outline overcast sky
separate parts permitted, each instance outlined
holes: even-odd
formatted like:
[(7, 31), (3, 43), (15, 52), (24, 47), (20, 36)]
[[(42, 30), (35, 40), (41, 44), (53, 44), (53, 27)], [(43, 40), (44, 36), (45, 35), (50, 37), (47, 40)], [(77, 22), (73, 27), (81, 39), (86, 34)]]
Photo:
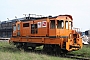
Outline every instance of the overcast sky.
[(22, 14), (30, 14), (28, 13), (35, 14), (39, 14), (43, 15), (47, 16), (45, 15), (50, 15), (54, 16), (62, 14), (68, 14), (72, 15), (74, 20), (73, 19), (74, 25), (74, 27), (77, 27), (81, 29), (81, 31), (84, 31), (90, 29), (90, 0), (0, 0), (0, 20), (3, 21), (7, 20), (8, 17), (10, 20), (15, 18), (16, 15), (18, 18), (23, 17), (25, 16)]

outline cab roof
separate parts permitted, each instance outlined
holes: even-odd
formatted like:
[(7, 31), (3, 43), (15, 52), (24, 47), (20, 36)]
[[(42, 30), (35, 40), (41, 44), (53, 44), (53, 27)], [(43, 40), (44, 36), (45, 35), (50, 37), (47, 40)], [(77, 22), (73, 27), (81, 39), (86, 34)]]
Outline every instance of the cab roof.
[(41, 19), (52, 18), (57, 18), (59, 16), (66, 16), (70, 18), (72, 21), (73, 19), (71, 15), (60, 15), (56, 16), (53, 17), (51, 16), (45, 17), (25, 17), (25, 19), (19, 21), (31, 21)]

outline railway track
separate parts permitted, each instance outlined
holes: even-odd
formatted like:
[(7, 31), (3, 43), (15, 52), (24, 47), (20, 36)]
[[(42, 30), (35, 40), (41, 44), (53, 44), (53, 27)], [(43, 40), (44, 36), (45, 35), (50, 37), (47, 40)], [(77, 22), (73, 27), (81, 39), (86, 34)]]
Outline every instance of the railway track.
[[(76, 60), (90, 60), (90, 58), (88, 57), (83, 56), (85, 55), (81, 55), (69, 54), (58, 54), (58, 55), (54, 53), (51, 54), (45, 53), (41, 50), (32, 50), (34, 51), (31, 50), (33, 52), (38, 53), (45, 54), (53, 56), (63, 57), (64, 58), (68, 58)], [(30, 50), (28, 51), (30, 52)]]
[(62, 57), (64, 57), (73, 59), (78, 60), (90, 60), (90, 58), (89, 57), (85, 57), (82, 55), (77, 55), (71, 54), (67, 54)]
[(0, 38), (0, 42), (9, 42), (9, 39), (11, 38)]
[(0, 38), (0, 40), (9, 40), (11, 38)]
[(77, 55), (69, 53), (68, 54), (60, 53), (62, 54), (57, 53), (59, 54), (55, 53), (51, 52), (53, 53), (47, 53), (41, 49), (36, 49), (34, 50), (30, 49), (29, 49), (25, 52), (33, 52), (43, 54), (54, 56), (60, 57), (73, 59), (76, 60), (90, 60), (90, 58), (89, 57), (85, 57), (83, 54), (79, 55), (80, 54)]

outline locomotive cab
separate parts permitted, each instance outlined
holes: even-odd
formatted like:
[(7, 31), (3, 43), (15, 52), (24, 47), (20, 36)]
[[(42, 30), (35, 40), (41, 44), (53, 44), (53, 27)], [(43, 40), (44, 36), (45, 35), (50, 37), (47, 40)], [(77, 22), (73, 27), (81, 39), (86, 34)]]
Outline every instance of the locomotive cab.
[(67, 16), (65, 16), (61, 15), (63, 16), (59, 16), (54, 20), (50, 20), (50, 22), (49, 27), (50, 25), (49, 32), (49, 36), (54, 37), (68, 37), (69, 34), (72, 30), (72, 21), (73, 23), (72, 19), (71, 19)]
[[(55, 19), (54, 20), (50, 20), (49, 25), (50, 27), (49, 32), (49, 36), (53, 38), (62, 38), (60, 39), (61, 41), (60, 40), (61, 45), (60, 45), (62, 49), (64, 48), (69, 51), (81, 49), (79, 48), (82, 48), (82, 39), (80, 38), (80, 34), (74, 30), (72, 29), (73, 25), (73, 20), (72, 16), (68, 15), (61, 15), (59, 16)], [(65, 45), (65, 46), (64, 47), (64, 45)]]

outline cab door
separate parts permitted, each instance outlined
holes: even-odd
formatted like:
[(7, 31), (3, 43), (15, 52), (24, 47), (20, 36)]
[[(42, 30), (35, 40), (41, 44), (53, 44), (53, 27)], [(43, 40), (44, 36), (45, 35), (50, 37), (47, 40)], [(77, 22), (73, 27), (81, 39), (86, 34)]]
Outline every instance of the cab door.
[(16, 33), (17, 31), (17, 36), (18, 36), (22, 35), (20, 34), (21, 26), (20, 27), (21, 23), (20, 25), (21, 22), (17, 22), (16, 26), (17, 30)]
[(12, 36), (17, 36), (16, 29), (16, 25), (17, 24), (13, 25), (13, 31)]
[(67, 36), (71, 33), (72, 33), (72, 21), (66, 20), (65, 23), (65, 32)]
[(20, 36), (20, 22), (17, 22), (17, 23), (13, 25), (13, 36)]
[(21, 28), (20, 30), (21, 25), (20, 27), (20, 23), (19, 21), (16, 25), (17, 29), (17, 36), (20, 36), (20, 32)]
[(56, 27), (56, 32), (57, 36), (64, 36), (65, 35), (64, 24), (64, 20), (56, 20), (57, 28)]
[(49, 37), (56, 37), (56, 21), (54, 20), (50, 20), (49, 25)]

